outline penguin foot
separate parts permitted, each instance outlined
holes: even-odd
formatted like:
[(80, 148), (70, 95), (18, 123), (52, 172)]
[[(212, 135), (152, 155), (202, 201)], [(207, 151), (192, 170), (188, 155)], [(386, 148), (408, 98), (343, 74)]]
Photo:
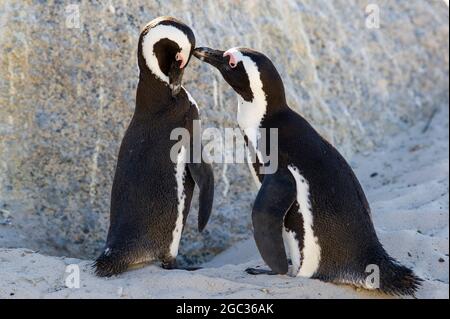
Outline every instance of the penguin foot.
[(204, 268), (200, 267), (184, 267), (182, 268), (177, 268), (177, 269), (189, 271), (196, 271)]
[[(277, 275), (279, 274), (271, 270), (267, 270), (256, 268), (248, 268), (245, 270), (248, 274), (253, 275)], [(293, 266), (292, 260), (290, 258), (287, 260), (289, 266)], [(295, 274), (291, 274), (291, 271), (290, 274), (293, 277), (295, 277)]]
[(162, 268), (168, 270), (179, 270), (192, 271), (196, 271), (202, 269), (202, 267), (179, 267), (176, 260), (175, 259), (167, 262), (162, 262)]
[(248, 268), (245, 270), (247, 274), (254, 275), (278, 275), (277, 273), (271, 270), (260, 269), (254, 268)]

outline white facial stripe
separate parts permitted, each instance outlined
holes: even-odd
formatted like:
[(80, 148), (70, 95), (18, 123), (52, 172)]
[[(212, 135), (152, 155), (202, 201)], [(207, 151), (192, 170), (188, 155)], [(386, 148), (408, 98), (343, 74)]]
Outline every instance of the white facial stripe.
[(184, 185), (186, 169), (186, 150), (183, 146), (178, 154), (177, 163), (175, 169), (175, 175), (177, 186), (177, 197), (178, 201), (177, 212), (178, 213), (176, 221), (175, 227), (172, 234), (172, 242), (170, 246), (170, 255), (174, 258), (177, 256), (182, 232), (183, 228), (183, 214), (184, 212), (186, 195), (184, 189)]
[(304, 222), (304, 247), (302, 253), (302, 257), (303, 259), (301, 267), (298, 274), (299, 276), (310, 277), (315, 274), (319, 267), (321, 256), (321, 249), (319, 245), (318, 239), (314, 234), (312, 226), (313, 226), (313, 216), (311, 207), (308, 181), (302, 176), (298, 168), (292, 165), (288, 167), (296, 181), (297, 195), (297, 201), (299, 205), (299, 213), (302, 214)]
[(257, 64), (249, 57), (242, 54), (236, 47), (227, 51), (225, 54), (229, 54), (233, 56), (236, 63), (242, 62), (248, 76), (251, 90), (253, 94), (253, 100), (250, 102), (245, 101), (241, 96), (238, 96), (238, 124), (244, 131), (247, 136), (251, 141), (253, 145), (257, 145), (256, 140), (257, 136), (256, 132), (259, 127), (262, 120), (267, 111), (267, 104), (266, 95), (263, 89), (263, 85)]
[(192, 47), (190, 42), (186, 34), (177, 28), (173, 26), (160, 24), (149, 30), (147, 34), (144, 36), (143, 43), (143, 55), (147, 65), (151, 72), (164, 82), (169, 83), (169, 78), (161, 70), (156, 56), (154, 52), (154, 45), (163, 39), (168, 39), (178, 44), (182, 50), (180, 53), (183, 58), (183, 61), (188, 61)]

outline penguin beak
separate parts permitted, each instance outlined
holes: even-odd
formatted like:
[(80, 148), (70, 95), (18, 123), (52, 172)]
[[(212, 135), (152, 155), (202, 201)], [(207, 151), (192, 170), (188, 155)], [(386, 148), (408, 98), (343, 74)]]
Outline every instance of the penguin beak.
[(184, 72), (184, 68), (180, 67), (183, 63), (183, 61), (176, 61), (174, 62), (173, 62), (170, 68), (168, 76), (169, 76), (169, 84), (172, 92), (172, 96), (175, 97), (180, 93), (182, 84), (182, 80)]
[(215, 50), (210, 48), (204, 47), (200, 47), (202, 48), (196, 48), (194, 51), (194, 56), (202, 61), (203, 61), (217, 68), (218, 68), (228, 63), (227, 59), (224, 55), (225, 51)]

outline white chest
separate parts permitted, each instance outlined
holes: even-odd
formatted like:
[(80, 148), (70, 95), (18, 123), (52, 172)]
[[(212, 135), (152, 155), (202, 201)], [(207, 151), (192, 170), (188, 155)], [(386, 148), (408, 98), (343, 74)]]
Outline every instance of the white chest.
[(239, 97), (238, 100), (238, 108), (237, 119), (239, 126), (244, 132), (248, 138), (251, 143), (255, 146), (257, 145), (258, 130), (264, 117), (266, 113), (266, 103), (254, 103), (248, 102)]

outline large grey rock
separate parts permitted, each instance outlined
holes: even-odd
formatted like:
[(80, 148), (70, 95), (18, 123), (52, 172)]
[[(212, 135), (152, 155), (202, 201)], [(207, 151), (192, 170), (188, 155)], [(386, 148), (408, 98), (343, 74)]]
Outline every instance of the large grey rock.
[[(430, 115), (434, 109), (448, 106), (448, 66), (449, 38), (448, 9), (443, 1), (379, 1), (381, 29), (368, 29), (365, 25), (365, 1), (292, 1), (271, 1), (123, 1), (79, 2), (81, 28), (67, 28), (66, 5), (77, 1), (55, 1), (50, 5), (43, 1), (0, 1), (0, 208), (9, 221), (0, 226), (0, 235), (13, 232), (23, 245), (52, 254), (65, 254), (77, 257), (93, 257), (102, 247), (108, 224), (109, 197), (116, 156), (122, 136), (133, 112), (135, 90), (137, 82), (136, 49), (140, 28), (158, 15), (174, 15), (195, 28), (198, 44), (227, 49), (234, 46), (248, 46), (263, 51), (273, 59), (284, 79), (290, 105), (300, 112), (348, 157), (358, 151), (368, 150), (388, 136)], [(211, 222), (205, 234), (198, 236), (192, 214), (182, 242), (181, 253), (196, 261), (220, 251), (250, 233), (250, 214), (254, 192), (246, 165), (216, 165), (217, 195)], [(193, 59), (186, 74), (185, 85), (199, 102), (204, 126), (235, 127), (236, 96), (213, 69)], [(5, 245), (20, 245), (11, 238)]]

